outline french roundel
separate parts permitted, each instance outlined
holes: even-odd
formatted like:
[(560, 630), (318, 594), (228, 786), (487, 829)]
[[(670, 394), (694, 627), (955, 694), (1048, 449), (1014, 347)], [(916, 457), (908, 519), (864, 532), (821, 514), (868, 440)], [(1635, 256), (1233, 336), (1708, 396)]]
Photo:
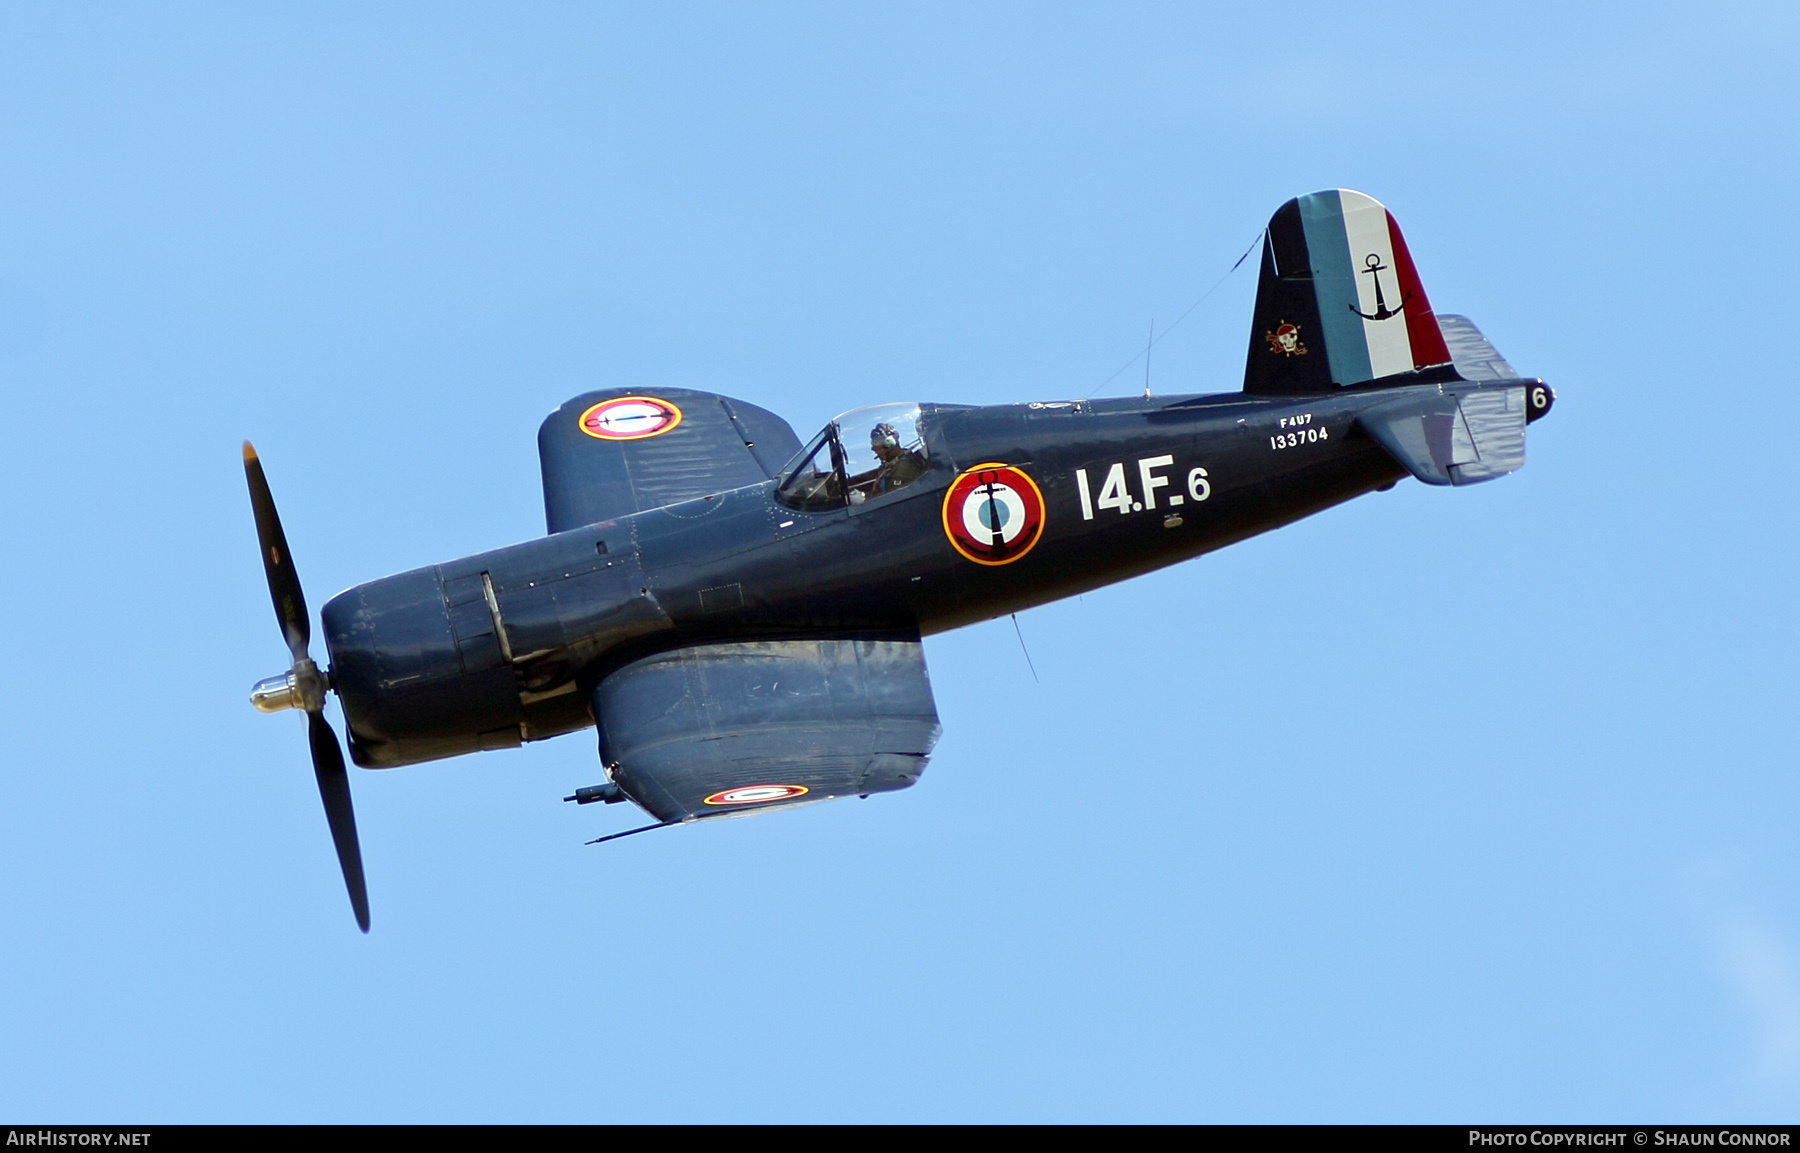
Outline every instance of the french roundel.
[(610, 399), (591, 406), (580, 415), (579, 424), (583, 432), (598, 439), (614, 441), (636, 440), (656, 436), (671, 430), (682, 421), (682, 411), (672, 402), (649, 396), (627, 396)]
[(1040, 490), (1027, 474), (1017, 468), (996, 462), (977, 465), (961, 473), (947, 490), (943, 510), (943, 526), (955, 550), (968, 559), (983, 565), (1002, 565), (1016, 561), (1030, 551), (1040, 539), (1045, 521), (1045, 504)]
[(760, 804), (802, 796), (809, 792), (806, 786), (791, 784), (766, 784), (743, 787), (717, 792), (705, 798), (704, 804), (716, 806)]

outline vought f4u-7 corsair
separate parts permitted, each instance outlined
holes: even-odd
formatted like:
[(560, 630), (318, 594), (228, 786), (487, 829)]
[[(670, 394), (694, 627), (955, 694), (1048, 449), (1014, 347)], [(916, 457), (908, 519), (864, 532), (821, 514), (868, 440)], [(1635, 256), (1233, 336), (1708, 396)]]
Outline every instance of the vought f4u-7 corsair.
[(1523, 466), (1526, 425), (1548, 412), (1554, 396), (1541, 380), (1520, 378), (1466, 318), (1434, 313), (1397, 225), (1381, 203), (1357, 192), (1333, 189), (1288, 201), (1268, 223), (1242, 392), (1015, 404), (887, 403), (847, 411), (803, 444), (780, 416), (735, 398), (678, 388), (607, 389), (578, 396), (547, 417), (538, 434), (548, 536), (356, 585), (323, 607), (327, 669), (309, 657), (310, 618), (262, 468), (248, 442), (243, 455), (268, 582), (293, 661), (290, 672), (257, 683), (251, 699), (260, 710), (304, 709), (318, 783), (357, 921), (367, 931), (368, 906), (345, 764), (323, 706), (328, 691), (340, 698), (352, 759), (365, 769), (399, 766), (598, 728), (602, 780), (568, 799), (636, 803), (660, 826), (902, 789), (917, 782), (940, 732), (920, 637), (1035, 606), (1203, 554), (1412, 476), (1432, 486), (1485, 482)]

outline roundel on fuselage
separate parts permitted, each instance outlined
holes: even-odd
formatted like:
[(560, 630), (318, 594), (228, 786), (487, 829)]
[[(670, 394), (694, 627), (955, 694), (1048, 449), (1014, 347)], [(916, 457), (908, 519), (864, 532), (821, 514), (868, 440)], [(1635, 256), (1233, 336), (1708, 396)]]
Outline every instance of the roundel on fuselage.
[(992, 461), (964, 470), (947, 489), (943, 509), (943, 527), (953, 547), (964, 557), (979, 564), (994, 566), (1011, 563), (1026, 555), (1042, 536), (1045, 520), (1045, 504), (1039, 488), (1022, 469)]

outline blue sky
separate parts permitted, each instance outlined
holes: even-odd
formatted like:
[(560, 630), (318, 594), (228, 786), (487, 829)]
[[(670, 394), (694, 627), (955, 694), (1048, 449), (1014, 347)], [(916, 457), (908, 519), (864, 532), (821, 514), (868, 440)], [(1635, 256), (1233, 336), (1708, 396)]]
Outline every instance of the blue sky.
[[(0, 654), (0, 1115), (38, 1120), (1791, 1120), (1800, 1104), (1800, 861), (1794, 723), (1796, 80), (1799, 19), (1789, 5), (1282, 6), (12, 6), (0, 11), (0, 540)], [(258, 565), (237, 442), (261, 449), (309, 597), (541, 532), (534, 430), (562, 400), (597, 386), (713, 388), (783, 413), (803, 438), (841, 409), (894, 398), (993, 403), (1087, 395), (1220, 278), (1282, 200), (1336, 185), (1368, 191), (1396, 213), (1437, 308), (1472, 316), (1516, 366), (1559, 389), (1520, 474), (1466, 491), (1401, 486), (1210, 557), (1020, 616), (1039, 683), (1004, 619), (927, 642), (945, 735), (924, 781), (908, 793), (584, 848), (628, 815), (559, 803), (598, 776), (588, 736), (353, 778), (375, 923), (354, 931), (295, 718), (252, 713), (247, 688), (287, 663)], [(1155, 350), (1158, 392), (1237, 389), (1254, 277), (1241, 268)]]

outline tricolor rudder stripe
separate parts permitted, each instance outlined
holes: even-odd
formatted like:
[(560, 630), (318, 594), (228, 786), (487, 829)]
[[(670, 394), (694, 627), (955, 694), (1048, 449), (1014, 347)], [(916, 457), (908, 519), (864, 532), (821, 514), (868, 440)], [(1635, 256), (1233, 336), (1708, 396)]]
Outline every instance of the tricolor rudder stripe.
[(1273, 215), (1266, 236), (1245, 380), (1246, 392), (1279, 394), (1318, 392), (1449, 363), (1451, 358), (1398, 225), (1380, 202), (1358, 192), (1338, 189), (1319, 192), (1291, 200)]

